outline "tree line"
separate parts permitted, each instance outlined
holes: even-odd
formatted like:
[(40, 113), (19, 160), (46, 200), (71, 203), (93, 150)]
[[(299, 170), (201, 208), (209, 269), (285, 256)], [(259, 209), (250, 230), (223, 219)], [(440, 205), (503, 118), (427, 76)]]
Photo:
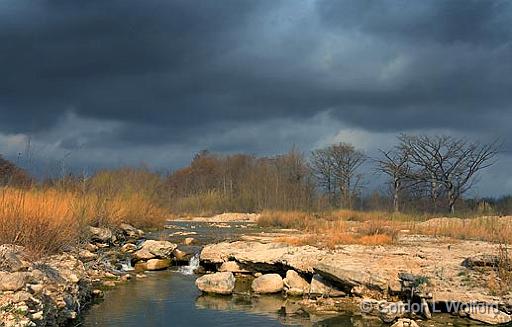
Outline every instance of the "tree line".
[[(47, 179), (37, 185), (41, 187), (60, 187), (68, 190), (104, 194), (106, 199), (113, 194), (141, 191), (154, 201), (176, 213), (207, 214), (229, 211), (255, 212), (266, 209), (293, 210), (326, 210), (336, 208), (350, 209), (428, 212), (455, 212), (456, 207), (476, 209), (481, 204), (463, 197), (477, 181), (478, 172), (491, 166), (495, 163), (500, 146), (498, 142), (485, 143), (449, 136), (408, 135), (404, 133), (398, 137), (395, 145), (389, 149), (381, 149), (378, 156), (372, 158), (349, 143), (342, 142), (317, 149), (306, 155), (294, 147), (287, 153), (269, 157), (241, 154), (224, 155), (203, 151), (196, 154), (189, 165), (164, 175), (155, 173), (145, 168), (126, 168), (98, 171), (90, 176), (70, 174), (59, 178)], [(0, 186), (29, 187), (34, 181), (25, 170), (0, 157)], [(386, 176), (386, 182), (378, 191), (370, 192), (368, 186), (370, 179), (379, 179), (379, 176)], [(496, 202), (493, 207), (505, 210), (511, 206), (510, 197), (504, 197), (500, 203), (488, 199), (487, 203)]]
[[(454, 213), (456, 205), (475, 183), (478, 172), (494, 164), (499, 150), (499, 142), (485, 143), (449, 136), (408, 135), (403, 134), (398, 137), (396, 145), (390, 149), (381, 149), (378, 157), (372, 158), (350, 144), (343, 142), (315, 150), (307, 157), (294, 147), (289, 153), (271, 157), (257, 157), (243, 154), (229, 155), (219, 155), (204, 151), (196, 155), (188, 167), (178, 170), (168, 176), (170, 203), (183, 203), (183, 199), (190, 199), (190, 205), (201, 203), (201, 195), (207, 195), (226, 210), (258, 211), (264, 209), (309, 209), (315, 210), (328, 208), (367, 209), (372, 206), (372, 199), (381, 198), (375, 209), (383, 209), (388, 199), (392, 210), (399, 212), (403, 206), (410, 210), (435, 212), (442, 211)], [(376, 175), (385, 175), (389, 184), (377, 195), (364, 192), (368, 181)]]

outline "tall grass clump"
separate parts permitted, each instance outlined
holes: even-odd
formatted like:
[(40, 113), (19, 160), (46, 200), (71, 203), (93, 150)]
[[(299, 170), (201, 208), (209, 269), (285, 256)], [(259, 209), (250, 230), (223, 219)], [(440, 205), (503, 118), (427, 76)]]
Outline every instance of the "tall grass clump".
[(167, 211), (163, 209), (159, 199), (158, 176), (145, 170), (123, 169), (112, 171), (101, 171), (88, 180), (68, 178), (50, 182), (43, 185), (34, 185), (28, 188), (20, 188), (5, 186), (0, 188), (0, 244), (12, 244), (21, 245), (34, 253), (55, 253), (67, 246), (74, 245), (87, 240), (87, 226), (94, 226), (115, 228), (121, 223), (128, 223), (140, 228), (162, 226), (167, 216)]
[(469, 218), (465, 219), (457, 218), (436, 218), (421, 223), (413, 224), (412, 230), (418, 233), (435, 236), (443, 236), (467, 240), (480, 240), (499, 243), (512, 244), (512, 216), (499, 217), (493, 216), (485, 216), (487, 217)]
[(72, 204), (75, 198), (69, 194), (60, 194), (54, 191), (40, 192), (5, 188), (0, 191), (0, 244), (14, 244), (24, 246), (34, 254), (49, 253), (56, 252), (64, 246), (76, 243), (80, 235), (79, 224), (78, 220), (74, 219)]

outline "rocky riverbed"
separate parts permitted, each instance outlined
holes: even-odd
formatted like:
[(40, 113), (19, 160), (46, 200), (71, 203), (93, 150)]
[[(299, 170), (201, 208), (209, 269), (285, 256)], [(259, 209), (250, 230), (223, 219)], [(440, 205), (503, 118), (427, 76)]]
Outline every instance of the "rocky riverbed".
[(34, 261), (22, 247), (6, 244), (0, 246), (0, 326), (64, 326), (77, 319), (87, 306), (103, 296), (104, 292), (133, 278), (146, 278), (144, 271), (164, 270), (170, 267), (173, 261), (186, 260), (188, 254), (169, 241), (145, 240), (144, 232), (126, 224), (122, 224), (115, 229), (88, 227), (89, 242), (79, 247), (71, 247), (60, 254), (43, 257)]
[(495, 277), (493, 266), (497, 260), (498, 246), (487, 242), (467, 241), (404, 234), (397, 245), (381, 246), (346, 245), (338, 247), (334, 250), (327, 250), (311, 246), (293, 246), (278, 242), (281, 238), (268, 235), (245, 237), (238, 241), (213, 244), (204, 247), (200, 256), (201, 265), (211, 273), (199, 278), (196, 283), (198, 288), (206, 293), (230, 294), (234, 289), (238, 278), (250, 279), (250, 293), (255, 294), (281, 294), (284, 298), (301, 299), (295, 302), (301, 310), (307, 313), (331, 313), (346, 310), (347, 298), (357, 305), (364, 314), (378, 316), (384, 323), (393, 323), (397, 326), (413, 326), (416, 322), (403, 319), (427, 320), (440, 313), (448, 313), (486, 324), (504, 324), (512, 322), (512, 303), (510, 294), (499, 294), (489, 285)]
[(475, 321), (491, 324), (502, 324), (511, 322), (512, 305), (511, 296), (490, 287), (489, 282), (496, 278), (493, 271), (497, 260), (498, 246), (487, 242), (467, 241), (403, 234), (396, 245), (380, 246), (346, 245), (330, 250), (314, 246), (296, 246), (282, 243), (283, 235), (297, 235), (299, 231), (261, 229), (248, 220), (241, 224), (230, 220), (218, 222), (208, 220), (202, 222), (192, 221), (186, 224), (171, 222), (163, 230), (145, 233), (126, 224), (113, 229), (89, 227), (90, 241), (82, 246), (68, 249), (60, 254), (34, 260), (20, 246), (0, 245), (0, 326), (40, 326), (77, 325), (76, 321), (90, 304), (102, 298), (105, 292), (121, 284), (138, 279), (143, 283), (147, 275), (144, 271), (165, 270), (172, 266), (188, 264), (194, 254), (200, 252), (200, 265), (196, 285), (205, 295), (195, 299), (198, 309), (233, 310), (268, 307), (268, 302), (282, 321), (304, 325), (306, 321), (335, 321), (336, 317), (358, 316), (356, 326), (367, 320), (372, 322), (371, 327), (386, 324), (397, 326), (442, 326), (447, 315), (461, 321)]

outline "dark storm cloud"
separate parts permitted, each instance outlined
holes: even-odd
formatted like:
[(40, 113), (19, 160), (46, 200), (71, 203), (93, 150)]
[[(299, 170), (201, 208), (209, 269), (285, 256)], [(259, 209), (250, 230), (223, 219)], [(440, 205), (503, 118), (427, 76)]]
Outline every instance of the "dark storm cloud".
[[(0, 40), (3, 49), (0, 54), (2, 80), (0, 84), (0, 105), (11, 121), (3, 121), (3, 128), (18, 129), (31, 129), (44, 128), (53, 122), (58, 115), (72, 107), (81, 115), (108, 119), (112, 118), (133, 121), (155, 121), (190, 120), (185, 110), (203, 110), (194, 106), (205, 105), (209, 100), (203, 98), (211, 94), (215, 98), (218, 87), (214, 86), (222, 76), (217, 77), (210, 66), (218, 56), (229, 50), (236, 37), (236, 30), (241, 29), (249, 14), (257, 14), (259, 8), (265, 7), (264, 2), (259, 2), (257, 7), (249, 2), (223, 1), (221, 6), (209, 1), (89, 1), (48, 1), (34, 2), (22, 1), (5, 4), (0, 13)], [(27, 124), (29, 115), (33, 115), (38, 124)]]
[[(100, 152), (106, 148), (120, 156), (129, 152), (135, 159), (171, 149), (177, 157), (204, 147), (226, 151), (269, 151), (298, 142), (307, 149), (320, 143), (338, 128), (354, 128), (370, 133), (396, 133), (406, 130), (439, 130), (478, 137), (506, 137), (512, 118), (512, 3), (505, 1), (434, 0), (426, 1), (337, 1), (331, 0), (289, 1), (111, 0), (107, 1), (51, 0), (10, 0), (0, 2), (0, 139), (8, 134), (6, 144), (20, 142), (17, 134), (32, 135), (48, 148), (69, 151), (80, 149), (84, 154), (81, 160), (116, 161)], [(333, 123), (327, 128), (310, 125)], [(162, 156), (160, 162), (170, 159)]]
[[(451, 110), (455, 116), (466, 110), (478, 111), (508, 107), (511, 69), (510, 6), (507, 2), (487, 1), (433, 1), (427, 2), (387, 1), (321, 1), (309, 7), (303, 22), (294, 23), (293, 2), (257, 1), (155, 1), (46, 1), (36, 2), (20, 1), (3, 4), (0, 23), (1, 59), (0, 104), (5, 118), (1, 127), (10, 131), (32, 131), (48, 127), (65, 111), (71, 108), (80, 115), (102, 119), (119, 119), (132, 123), (163, 125), (172, 129), (175, 135), (187, 133), (185, 128), (229, 120), (267, 119), (277, 117), (309, 117), (322, 110), (331, 109), (358, 125), (378, 128), (382, 120), (374, 121), (375, 113), (399, 114), (405, 109), (419, 112)], [(354, 31), (370, 38), (367, 51), (382, 49), (382, 57), (363, 55), (362, 59), (335, 55), (350, 46), (333, 38), (332, 63), (326, 68), (319, 67), (319, 59), (311, 57), (314, 49), (321, 49), (323, 36), (349, 35)], [(361, 83), (352, 85), (343, 76), (352, 64), (361, 65), (358, 70), (365, 70), (364, 60), (386, 63), (403, 54), (409, 56), (407, 71), (388, 82), (375, 82), (381, 67), (369, 66)], [(265, 35), (287, 23), (292, 20), (289, 29), (271, 49)], [(258, 17), (271, 17), (276, 8), (284, 8), (283, 15), (258, 23)], [(134, 139), (144, 143), (145, 138), (133, 132)], [(391, 121), (381, 128), (396, 128)], [(403, 123), (419, 125), (412, 119)]]
[(317, 5), (324, 23), (332, 27), (345, 28), (356, 28), (368, 33), (399, 39), (405, 39), (409, 42), (440, 42), (446, 44), (457, 42), (470, 43), (476, 45), (499, 45), (509, 41), (512, 31), (512, 27), (507, 23), (511, 18), (511, 2), (501, 1), (455, 0), (448, 1), (435, 0), (416, 2), (400, 0), (396, 1), (372, 1), (364, 0), (351, 2), (320, 0)]

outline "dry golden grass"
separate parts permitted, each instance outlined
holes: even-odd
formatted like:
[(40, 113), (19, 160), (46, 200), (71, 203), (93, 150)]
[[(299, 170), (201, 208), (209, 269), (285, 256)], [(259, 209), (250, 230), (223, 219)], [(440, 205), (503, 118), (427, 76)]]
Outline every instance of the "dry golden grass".
[(407, 229), (414, 233), (435, 236), (443, 236), (461, 239), (480, 240), (508, 244), (512, 244), (512, 217), (484, 217), (463, 219), (450, 217), (429, 219), (426, 215), (417, 216), (402, 214), (392, 214), (384, 212), (363, 212), (347, 210), (338, 210), (329, 212), (313, 213), (289, 211), (264, 211), (258, 221), (259, 226), (270, 226), (284, 228), (294, 228), (304, 231), (307, 235), (292, 237), (282, 241), (298, 244), (315, 244), (320, 243), (331, 248), (338, 244), (365, 244), (372, 245), (393, 243), (398, 239), (398, 230)]
[(402, 222), (419, 222), (427, 220), (430, 217), (426, 215), (411, 215), (399, 213), (391, 213), (380, 211), (367, 211), (345, 210), (339, 210), (320, 212), (288, 211), (280, 211), (264, 210), (258, 222), (260, 226), (271, 226), (285, 228), (304, 228), (319, 221), (336, 221), (359, 222), (381, 221)]
[(261, 214), (257, 221), (258, 225), (265, 227), (293, 228), (304, 229), (309, 226), (313, 225), (320, 217), (315, 214), (308, 213), (303, 211), (276, 211), (264, 210)]
[[(362, 213), (346, 211), (337, 211), (333, 213), (318, 213), (314, 214), (303, 212), (289, 211), (291, 212), (279, 211), (264, 211), (258, 220), (258, 225), (267, 227), (294, 228), (302, 230), (306, 234), (298, 236), (282, 237), (276, 240), (293, 245), (317, 245), (329, 248), (334, 248), (338, 245), (345, 244), (382, 245), (391, 244), (397, 241), (399, 228), (402, 223), (383, 219), (381, 216), (369, 213)], [(361, 220), (364, 217), (369, 218), (365, 221)], [(358, 219), (347, 219), (356, 217)]]
[(460, 239), (480, 240), (510, 244), (512, 243), (512, 217), (508, 216), (504, 217), (489, 216), (485, 217), (462, 219), (458, 218), (437, 218), (421, 223), (417, 223), (411, 224), (411, 230), (416, 233), (437, 236), (445, 236)]
[(155, 206), (141, 195), (135, 193), (125, 196), (106, 199), (94, 194), (87, 194), (83, 195), (71, 192), (58, 191), (54, 189), (36, 190), (38, 189), (23, 190), (12, 188), (1, 188), (0, 193), (0, 243), (10, 243), (24, 246), (34, 253), (49, 253), (58, 251), (65, 245), (76, 244), (81, 238), (86, 225), (107, 225), (114, 226), (122, 222), (130, 223), (142, 227), (162, 224), (165, 217), (165, 212)]

